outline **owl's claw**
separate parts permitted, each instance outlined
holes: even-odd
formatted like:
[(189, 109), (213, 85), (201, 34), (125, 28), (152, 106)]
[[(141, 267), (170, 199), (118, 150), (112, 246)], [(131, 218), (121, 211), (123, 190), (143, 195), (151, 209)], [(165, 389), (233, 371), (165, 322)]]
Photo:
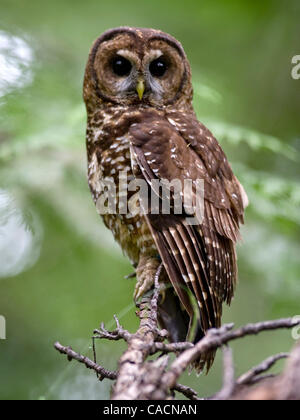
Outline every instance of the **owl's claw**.
[[(152, 288), (153, 284), (143, 282), (145, 283), (141, 284), (138, 282), (136, 285), (134, 293), (134, 301), (137, 302), (138, 302), (139, 299)], [(162, 304), (164, 303), (166, 297), (166, 293), (165, 289), (161, 289), (160, 292), (160, 299), (159, 303)]]
[(137, 282), (135, 287), (134, 296), (134, 301), (137, 302), (147, 292), (153, 287), (154, 283), (155, 274), (157, 269), (157, 264), (156, 260), (149, 259), (145, 259), (140, 261), (140, 263), (137, 269)]
[(153, 257), (146, 256), (142, 256), (136, 269), (137, 281), (135, 288), (134, 295), (134, 301), (137, 302), (147, 292), (153, 287), (156, 274), (158, 268), (160, 263), (157, 258)]
[(134, 294), (134, 301), (136, 302), (147, 292), (152, 288), (153, 284), (153, 279), (152, 279), (147, 276), (143, 276), (143, 275), (139, 277), (136, 284)]
[(129, 279), (137, 277), (136, 276), (136, 272), (134, 272), (130, 273), (130, 274), (125, 276), (125, 279)]

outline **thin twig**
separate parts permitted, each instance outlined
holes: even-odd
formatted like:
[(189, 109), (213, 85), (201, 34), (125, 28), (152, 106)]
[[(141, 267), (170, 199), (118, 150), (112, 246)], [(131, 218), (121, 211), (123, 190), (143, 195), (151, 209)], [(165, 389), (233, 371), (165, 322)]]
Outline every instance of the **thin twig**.
[(114, 315), (114, 317), (116, 324), (116, 328), (115, 330), (110, 332), (111, 331), (106, 330), (106, 329), (103, 322), (102, 324), (101, 322), (100, 329), (95, 329), (94, 332), (95, 335), (91, 338), (96, 339), (105, 339), (115, 341), (121, 340), (122, 339), (128, 342), (131, 338), (133, 334), (131, 334), (121, 326), (118, 319), (116, 315)]
[(173, 389), (174, 390), (182, 394), (187, 398), (191, 400), (199, 400), (197, 392), (193, 389), (187, 386), (180, 384), (176, 384)]
[(266, 375), (261, 375), (253, 378), (247, 385), (255, 385), (261, 382), (263, 382), (267, 380), (276, 378), (279, 375), (271, 374), (264, 374)]
[[(97, 364), (97, 357), (96, 350), (95, 341), (95, 337), (92, 337), (92, 341), (93, 355), (94, 363)], [(96, 374), (96, 375), (99, 380), (99, 375), (97, 371)]]
[(236, 382), (238, 386), (239, 385), (252, 384), (254, 380), (259, 379), (258, 376), (266, 372), (275, 365), (278, 361), (289, 357), (289, 353), (281, 353), (274, 356), (272, 356), (268, 358), (258, 365), (259, 366), (254, 367), (244, 374), (239, 377)]
[(88, 358), (74, 351), (71, 347), (67, 347), (63, 346), (58, 342), (57, 341), (54, 345), (55, 349), (59, 351), (62, 355), (63, 354), (67, 355), (69, 361), (73, 360), (73, 359), (83, 364), (88, 368), (93, 370), (99, 374), (100, 376), (100, 380), (106, 378), (111, 380), (115, 380), (117, 377), (118, 373), (115, 371), (110, 371), (97, 364)]
[(232, 395), (234, 391), (235, 387), (235, 373), (233, 359), (233, 354), (231, 348), (225, 346), (222, 348), (223, 352), (223, 386), (222, 388), (216, 395), (213, 399), (218, 400), (225, 400), (229, 399)]

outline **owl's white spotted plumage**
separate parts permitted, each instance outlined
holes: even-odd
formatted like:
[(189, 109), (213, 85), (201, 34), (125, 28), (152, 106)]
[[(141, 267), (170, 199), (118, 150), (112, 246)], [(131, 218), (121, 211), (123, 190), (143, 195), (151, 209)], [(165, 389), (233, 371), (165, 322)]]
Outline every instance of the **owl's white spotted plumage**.
[[(192, 105), (192, 90), (190, 68), (181, 44), (170, 36), (159, 31), (124, 27), (108, 31), (95, 41), (90, 53), (84, 80), (84, 98), (88, 114), (87, 131), (88, 172), (89, 184), (95, 204), (103, 191), (102, 180), (109, 178), (118, 186), (120, 171), (127, 171), (128, 180), (139, 179), (146, 181), (151, 189), (153, 180), (191, 179), (194, 183), (198, 178), (204, 180), (204, 221), (196, 226), (187, 224), (187, 214), (150, 214), (133, 216), (126, 214), (107, 214), (103, 216), (105, 223), (137, 269), (137, 284), (135, 296), (139, 296), (149, 288), (158, 266), (162, 260), (164, 267), (164, 282), (170, 285), (159, 308), (159, 318), (161, 325), (169, 331), (170, 341), (184, 341), (189, 333), (193, 319), (199, 319), (195, 340), (200, 339), (209, 328), (221, 326), (222, 302), (231, 303), (237, 276), (235, 244), (239, 237), (239, 228), (247, 202), (245, 192), (233, 173), (225, 155), (212, 133), (197, 120)], [(205, 362), (210, 366), (214, 356), (210, 354), (203, 357), (199, 364), (200, 369)], [(191, 294), (195, 296), (198, 308), (196, 312), (191, 299)], [(134, 194), (129, 192), (128, 199)]]

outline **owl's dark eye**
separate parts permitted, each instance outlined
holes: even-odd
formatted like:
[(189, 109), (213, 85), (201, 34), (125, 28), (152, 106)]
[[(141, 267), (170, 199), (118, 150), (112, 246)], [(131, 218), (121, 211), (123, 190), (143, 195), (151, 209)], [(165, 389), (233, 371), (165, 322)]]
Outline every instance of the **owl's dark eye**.
[(111, 65), (114, 73), (118, 76), (126, 76), (130, 73), (132, 66), (129, 60), (121, 56), (115, 56), (117, 57), (113, 58)]
[(166, 61), (162, 58), (161, 57), (154, 60), (150, 63), (149, 69), (152, 76), (157, 77), (162, 77), (165, 73), (167, 69), (167, 65)]

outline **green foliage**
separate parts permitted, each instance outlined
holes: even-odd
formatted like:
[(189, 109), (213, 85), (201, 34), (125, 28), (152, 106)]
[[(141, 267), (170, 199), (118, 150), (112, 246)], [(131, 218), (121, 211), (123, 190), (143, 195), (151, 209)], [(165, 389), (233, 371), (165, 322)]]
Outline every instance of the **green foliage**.
[(235, 147), (239, 147), (242, 142), (246, 143), (254, 152), (259, 153), (262, 151), (267, 151), (275, 153), (292, 160), (299, 161), (299, 155), (293, 147), (277, 138), (248, 128), (226, 123), (219, 121), (208, 121), (208, 124), (211, 128), (215, 136), (221, 141), (227, 141)]

